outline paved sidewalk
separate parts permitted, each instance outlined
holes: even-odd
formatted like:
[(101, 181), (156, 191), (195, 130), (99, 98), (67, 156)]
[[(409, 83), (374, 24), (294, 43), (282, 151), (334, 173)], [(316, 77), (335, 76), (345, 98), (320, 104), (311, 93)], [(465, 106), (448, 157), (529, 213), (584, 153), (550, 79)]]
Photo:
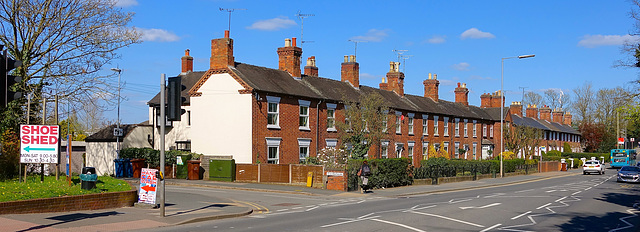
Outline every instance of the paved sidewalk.
[[(251, 214), (253, 210), (251, 206), (223, 198), (193, 194), (188, 197), (167, 195), (165, 206), (165, 217), (159, 217), (161, 210), (135, 207), (128, 207), (112, 209), (53, 213), (0, 215), (0, 231), (116, 231), (131, 230), (160, 227), (217, 219), (242, 216)], [(365, 196), (399, 197), (403, 196), (438, 193), (513, 184), (531, 181), (536, 181), (570, 175), (581, 175), (581, 169), (574, 169), (567, 172), (549, 172), (509, 177), (433, 185), (418, 185), (385, 189), (377, 189)], [(224, 189), (231, 189), (248, 191), (275, 192), (321, 196), (332, 196), (339, 198), (361, 196), (361, 193), (350, 193), (328, 190), (286, 185), (251, 183), (237, 183), (196, 180), (167, 179), (164, 184), (175, 186), (193, 186)], [(135, 179), (126, 179), (130, 182), (137, 183)]]

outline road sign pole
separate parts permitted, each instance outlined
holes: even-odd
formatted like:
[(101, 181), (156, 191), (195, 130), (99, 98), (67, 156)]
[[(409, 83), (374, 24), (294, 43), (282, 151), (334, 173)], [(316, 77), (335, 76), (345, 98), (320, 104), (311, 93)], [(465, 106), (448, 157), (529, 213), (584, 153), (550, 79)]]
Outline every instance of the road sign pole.
[[(165, 158), (165, 126), (166, 122), (165, 107), (165, 85), (166, 75), (161, 73), (160, 109), (160, 118), (159, 123), (161, 123), (160, 130), (160, 168), (161, 176), (165, 175), (164, 174)], [(165, 216), (165, 195), (164, 182), (164, 178), (160, 179), (158, 189), (160, 192), (159, 196), (160, 204), (160, 216), (163, 217)]]

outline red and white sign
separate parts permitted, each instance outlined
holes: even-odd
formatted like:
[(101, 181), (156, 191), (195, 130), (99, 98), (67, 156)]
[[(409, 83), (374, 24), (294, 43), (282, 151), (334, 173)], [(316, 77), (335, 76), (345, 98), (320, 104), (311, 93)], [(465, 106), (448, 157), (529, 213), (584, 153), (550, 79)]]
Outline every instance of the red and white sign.
[(626, 138), (618, 138), (618, 144), (623, 145), (624, 145), (625, 139)]
[(156, 204), (156, 197), (157, 179), (156, 174), (159, 170), (153, 169), (142, 168), (141, 175), (139, 195), (139, 203)]
[(60, 131), (58, 125), (20, 125), (20, 139), (21, 143), (20, 154), (20, 163), (58, 163), (58, 152)]

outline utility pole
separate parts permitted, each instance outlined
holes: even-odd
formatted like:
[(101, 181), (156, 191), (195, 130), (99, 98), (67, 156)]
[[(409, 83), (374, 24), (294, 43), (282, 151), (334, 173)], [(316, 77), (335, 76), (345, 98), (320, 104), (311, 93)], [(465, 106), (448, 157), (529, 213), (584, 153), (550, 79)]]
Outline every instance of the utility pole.
[[(166, 75), (161, 73), (161, 89), (160, 94), (161, 92), (160, 101), (160, 118), (161, 122), (160, 131), (160, 171), (161, 177), (164, 175), (165, 167), (165, 127), (166, 123), (165, 106), (165, 95), (166, 87), (165, 83), (166, 79)], [(165, 191), (164, 178), (161, 178), (158, 186), (160, 191), (159, 200), (160, 198), (160, 216), (163, 217), (165, 216)]]

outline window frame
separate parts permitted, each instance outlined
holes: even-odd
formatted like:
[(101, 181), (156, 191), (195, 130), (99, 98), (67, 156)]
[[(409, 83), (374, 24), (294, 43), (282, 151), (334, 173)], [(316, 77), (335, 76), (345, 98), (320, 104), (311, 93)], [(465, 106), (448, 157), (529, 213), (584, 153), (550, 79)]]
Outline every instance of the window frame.
[[(310, 120), (310, 101), (302, 100), (298, 100), (299, 106), (299, 130), (310, 131), (310, 126), (309, 128)], [(303, 114), (303, 109), (305, 109), (307, 114)], [(302, 123), (304, 118), (304, 124)]]
[(427, 114), (423, 114), (422, 117), (422, 124), (423, 128), (422, 129), (423, 133), (421, 134), (426, 135), (428, 135), (428, 116)]
[[(280, 138), (268, 138), (270, 137), (266, 138), (267, 152), (267, 163), (274, 164), (279, 164), (279, 158), (280, 146), (282, 139)], [(275, 148), (275, 157), (272, 157), (271, 150), (272, 152), (271, 148)]]
[[(329, 103), (326, 104), (327, 108), (327, 132), (336, 132), (337, 130), (335, 126), (336, 125), (335, 121), (336, 122), (335, 116), (336, 112), (337, 104)], [(332, 113), (330, 116), (329, 112), (333, 112)]]
[(443, 117), (443, 125), (444, 123), (443, 128), (444, 128), (443, 131), (443, 136), (448, 137), (449, 135), (448, 131), (449, 129), (448, 120), (450, 119), (447, 117)]
[(415, 115), (413, 113), (409, 113), (407, 114), (408, 116), (408, 134), (410, 135), (414, 135), (414, 119)]
[(439, 116), (433, 116), (434, 118), (433, 120), (434, 124), (433, 122), (434, 126), (433, 124), (434, 132), (434, 136), (439, 136), (439, 132), (438, 128), (439, 124)]
[[(267, 100), (267, 128), (270, 129), (280, 129), (279, 122), (279, 113), (280, 113), (279, 109), (280, 101), (280, 97), (270, 96), (266, 96)], [(270, 116), (275, 118), (275, 123), (271, 124), (270, 121)], [(275, 104), (275, 111), (271, 111), (271, 107), (269, 107), (273, 104)]]

